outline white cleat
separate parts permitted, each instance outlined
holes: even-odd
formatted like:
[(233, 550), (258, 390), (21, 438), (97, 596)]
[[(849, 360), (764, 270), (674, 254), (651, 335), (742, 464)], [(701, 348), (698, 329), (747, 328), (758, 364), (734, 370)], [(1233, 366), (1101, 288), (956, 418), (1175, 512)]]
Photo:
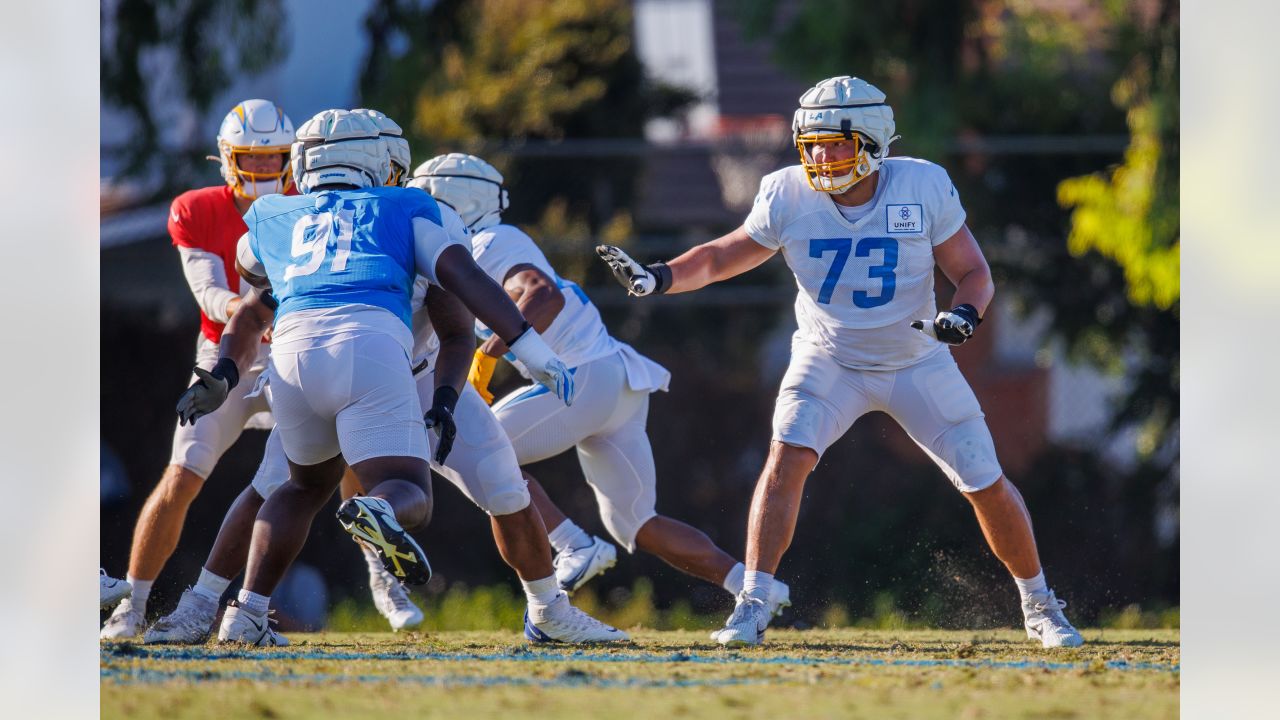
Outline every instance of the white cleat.
[(406, 588), (389, 573), (384, 570), (370, 576), (370, 587), (375, 606), (380, 614), (386, 618), (394, 631), (418, 626), (424, 619), (423, 613), (411, 599)]
[(561, 593), (558, 598), (546, 607), (538, 609), (527, 609), (524, 618), (524, 635), (532, 643), (567, 643), (571, 644), (617, 642), (630, 641), (628, 634), (599, 621), (572, 605), (566, 595)]
[(182, 595), (178, 604), (174, 611), (156, 621), (146, 632), (142, 641), (146, 644), (204, 644), (211, 634), (218, 607), (218, 602), (198, 594), (189, 587)]
[(733, 612), (722, 629), (712, 633), (712, 639), (726, 647), (738, 647), (758, 645), (762, 643), (771, 616), (764, 602), (743, 594), (738, 596)]
[(775, 579), (771, 589), (768, 607), (771, 617), (776, 617), (780, 616), (784, 609), (791, 606), (791, 600), (789, 594), (789, 586), (781, 581)]
[(112, 614), (105, 623), (100, 633), (100, 639), (113, 639), (118, 640), (135, 638), (141, 635), (145, 628), (145, 620), (142, 608), (135, 608), (130, 599), (125, 599), (117, 606)]
[(100, 609), (104, 609), (130, 596), (132, 592), (132, 587), (127, 581), (110, 577), (106, 574), (104, 569), (100, 568)]
[(558, 585), (563, 591), (571, 593), (578, 589), (588, 581), (616, 564), (616, 549), (614, 545), (598, 537), (592, 536), (592, 544), (585, 547), (576, 549), (567, 549), (557, 553), (553, 560), (553, 565)]
[(232, 601), (224, 614), (217, 639), (221, 643), (241, 643), (259, 646), (288, 646), (290, 641), (269, 627), (272, 620), (267, 613), (256, 614)]
[(1044, 648), (1075, 647), (1082, 645), (1084, 641), (1081, 635), (1067, 620), (1062, 611), (1066, 606), (1066, 602), (1056, 598), (1052, 590), (1045, 594), (1033, 596), (1023, 602), (1023, 609), (1025, 620), (1025, 627), (1029, 640), (1039, 640)]

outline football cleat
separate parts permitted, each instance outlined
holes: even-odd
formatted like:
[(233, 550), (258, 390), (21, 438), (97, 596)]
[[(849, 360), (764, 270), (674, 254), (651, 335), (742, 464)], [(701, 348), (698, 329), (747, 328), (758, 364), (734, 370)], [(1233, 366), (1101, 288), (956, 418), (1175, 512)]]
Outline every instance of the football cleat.
[(218, 608), (218, 602), (198, 594), (189, 587), (182, 595), (178, 604), (174, 611), (156, 621), (146, 632), (142, 641), (146, 644), (201, 644), (207, 641), (212, 631)]
[(1062, 611), (1066, 606), (1066, 602), (1055, 597), (1051, 589), (1045, 595), (1034, 595), (1024, 601), (1022, 605), (1025, 619), (1025, 627), (1029, 640), (1039, 640), (1044, 648), (1077, 647), (1083, 644), (1083, 637), (1067, 620)]
[(761, 644), (771, 616), (765, 603), (755, 598), (740, 593), (733, 612), (722, 629), (712, 634), (712, 639), (726, 647), (741, 647)]
[(100, 639), (129, 639), (134, 638), (142, 634), (145, 628), (145, 620), (143, 610), (139, 607), (134, 607), (130, 599), (124, 599), (115, 609), (104, 625), (100, 633)]
[(524, 620), (524, 635), (532, 643), (561, 643), (576, 644), (630, 641), (628, 634), (599, 621), (572, 605), (566, 595), (562, 593), (547, 607), (526, 609)]
[(387, 619), (393, 630), (397, 631), (418, 626), (424, 619), (423, 613), (411, 599), (406, 588), (389, 573), (385, 571), (370, 574), (370, 587), (375, 606), (380, 614)]
[(432, 572), (424, 551), (419, 545), (400, 525), (395, 518), (393, 509), (387, 501), (377, 497), (357, 496), (342, 502), (336, 514), (342, 525), (357, 541), (374, 550), (379, 556), (385, 569), (398, 580), (416, 585), (426, 584), (430, 580)]
[(768, 607), (771, 617), (776, 617), (780, 616), (784, 609), (792, 605), (789, 594), (789, 586), (781, 581), (775, 579), (771, 589)]
[(241, 643), (258, 646), (289, 646), (289, 640), (277, 632), (269, 626), (274, 620), (265, 612), (257, 615), (234, 601), (229, 602), (218, 633), (218, 643)]
[(556, 579), (561, 590), (572, 593), (594, 577), (602, 573), (616, 564), (616, 549), (614, 545), (598, 537), (592, 536), (592, 544), (582, 548), (564, 550), (557, 553), (553, 560)]
[(110, 577), (106, 574), (104, 569), (100, 568), (100, 608), (104, 609), (130, 596), (132, 592), (132, 587), (127, 581)]

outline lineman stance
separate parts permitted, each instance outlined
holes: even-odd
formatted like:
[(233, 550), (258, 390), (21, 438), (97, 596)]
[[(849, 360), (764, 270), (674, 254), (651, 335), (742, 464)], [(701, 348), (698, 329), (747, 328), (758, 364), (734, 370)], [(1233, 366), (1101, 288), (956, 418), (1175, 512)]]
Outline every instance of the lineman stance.
[[(339, 507), (338, 518), (353, 537), (376, 548), (387, 571), (410, 584), (426, 583), (431, 569), (422, 550), (405, 529), (425, 526), (431, 515), (426, 426), (438, 429), (437, 463), (445, 460), (457, 429), (453, 417), (465, 376), (470, 345), (458, 343), (472, 320), (467, 308), (477, 309), (512, 343), (512, 349), (563, 402), (572, 402), (573, 377), (506, 297), (469, 259), (460, 222), (424, 194), (379, 185), (389, 173), (387, 149), (375, 124), (362, 115), (329, 109), (303, 125), (293, 149), (294, 178), (305, 196), (263, 198), (245, 216), (250, 230), (240, 242), (237, 259), (241, 274), (260, 287), (270, 286), (278, 295), (273, 351), (267, 375), (289, 479), (264, 502), (254, 525), (243, 590), (224, 618), (219, 640), (267, 645), (285, 642), (267, 627), (269, 595), (305, 541), (312, 519), (336, 488), (347, 462), (369, 495), (350, 498)], [(546, 640), (619, 640), (627, 637), (571, 608), (555, 585), (545, 531), (523, 485), (492, 499), (495, 525), (503, 558), (519, 570), (531, 603), (526, 627), (542, 628)], [(443, 313), (430, 312), (433, 321), (452, 328), (448, 367), (437, 368), (432, 404), (424, 418), (412, 375), (411, 295), (416, 274), (450, 291), (437, 295)], [(222, 343), (222, 358), (180, 400), (179, 413), (193, 420), (218, 405), (237, 382), (236, 361), (267, 327), (272, 313), (259, 301), (252, 318), (238, 317)]]
[[(864, 413), (880, 409), (896, 419), (972, 504), (988, 544), (1013, 575), (1021, 595), (1027, 633), (1046, 647), (1077, 646), (1084, 641), (1061, 613), (1065, 605), (1045, 584), (1029, 516), (1019, 492), (1002, 473), (980, 406), (945, 345), (959, 345), (973, 335), (994, 292), (989, 268), (965, 222), (965, 212), (944, 169), (914, 158), (886, 158), (896, 125), (883, 93), (862, 79), (843, 76), (822, 81), (802, 95), (792, 127), (802, 163), (766, 175), (744, 226), (665, 263), (641, 266), (615, 246), (596, 248), (620, 281), (635, 295), (686, 292), (747, 272), (780, 251), (796, 277), (798, 330), (793, 339), (791, 364), (782, 382), (774, 414), (770, 452), (753, 497), (749, 521), (744, 588), (725, 627), (712, 636), (724, 646), (761, 644), (770, 618), (767, 605), (773, 574), (792, 539), (804, 483), (822, 453)], [(953, 309), (936, 313), (933, 283), (935, 262), (956, 286)]]
[[(215, 542), (195, 584), (184, 591), (175, 610), (151, 624), (144, 636), (144, 643), (202, 643), (207, 640), (221, 597), (234, 579), (244, 568), (254, 519), (269, 493), (261, 493), (260, 478), (269, 472), (288, 478), (288, 467), (279, 443), (278, 431), (273, 430), (268, 439), (268, 447), (252, 484), (244, 489), (228, 510)], [(381, 557), (369, 545), (358, 543), (365, 558), (375, 606), (395, 631), (419, 625), (424, 617), (402, 584), (383, 567)], [(366, 116), (378, 126), (380, 139), (387, 145), (391, 171), (383, 185), (399, 185), (410, 172), (410, 149), (399, 125), (380, 112), (362, 108), (351, 111)], [(348, 471), (342, 482), (342, 499), (349, 499), (357, 490), (353, 475)], [(420, 278), (416, 290), (414, 308), (420, 308), (427, 283)], [(420, 395), (420, 402), (430, 403), (429, 391), (425, 399)]]
[[(223, 185), (184, 192), (172, 202), (167, 228), (181, 258), (185, 277), (201, 311), (201, 336), (197, 344), (196, 365), (207, 372), (218, 358), (218, 344), (225, 324), (241, 305), (240, 278), (235, 271), (236, 242), (247, 229), (241, 216), (258, 196), (289, 191), (293, 186), (287, 163), (295, 127), (281, 109), (267, 100), (255, 99), (238, 103), (224, 119), (217, 138)], [(135, 526), (127, 576), (133, 595), (121, 602), (100, 631), (103, 639), (140, 636), (145, 626), (146, 605), (152, 585), (178, 543), (188, 509), (218, 461), (246, 428), (265, 429), (272, 427), (266, 399), (236, 396), (198, 426), (179, 424), (175, 429), (171, 459), (161, 478), (143, 506)], [(263, 344), (242, 378), (251, 386), (265, 367), (268, 345)]]
[[(735, 595), (741, 592), (744, 566), (715, 545), (703, 532), (677, 520), (656, 513), (654, 458), (645, 429), (650, 393), (668, 388), (669, 371), (609, 335), (594, 305), (577, 285), (558, 276), (534, 241), (517, 227), (500, 223), (507, 201), (502, 175), (482, 158), (454, 152), (431, 159), (419, 167), (409, 185), (423, 188), (439, 201), (457, 210), (471, 234), (472, 252), (477, 264), (507, 291), (522, 312), (573, 371), (577, 393), (573, 407), (565, 407), (537, 383), (515, 391), (492, 407), (513, 446), (520, 465), (541, 461), (576, 447), (585, 478), (595, 493), (603, 522), (611, 535), (631, 553), (638, 548), (656, 555), (677, 569), (722, 586)], [(555, 506), (537, 481), (526, 474), (531, 494), (550, 531), (557, 579), (562, 590), (571, 592), (616, 562), (614, 545), (586, 533)], [(498, 360), (508, 349), (490, 329), (477, 325), (484, 342), (475, 353), (470, 380), (487, 402), (494, 401), (488, 386)], [(774, 580), (768, 605), (774, 613), (790, 603), (788, 587)]]

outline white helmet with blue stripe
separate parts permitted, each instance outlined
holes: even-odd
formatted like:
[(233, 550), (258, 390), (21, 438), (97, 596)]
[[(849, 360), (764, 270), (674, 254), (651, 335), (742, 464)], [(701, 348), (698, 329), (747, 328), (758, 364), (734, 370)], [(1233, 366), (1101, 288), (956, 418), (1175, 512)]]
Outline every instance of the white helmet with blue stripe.
[(392, 174), (388, 144), (380, 137), (380, 128), (369, 116), (342, 109), (330, 109), (318, 113), (298, 129), (297, 140), (292, 147), (292, 165), (293, 177), (301, 192), (308, 193), (317, 187), (327, 185), (350, 185), (363, 188), (382, 186)]

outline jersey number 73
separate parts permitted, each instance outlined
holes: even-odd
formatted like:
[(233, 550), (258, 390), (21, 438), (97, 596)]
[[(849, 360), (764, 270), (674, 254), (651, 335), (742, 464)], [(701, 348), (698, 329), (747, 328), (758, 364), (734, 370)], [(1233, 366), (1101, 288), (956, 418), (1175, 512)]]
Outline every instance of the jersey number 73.
[(882, 250), (882, 263), (870, 267), (868, 273), (870, 278), (879, 278), (882, 282), (880, 293), (874, 296), (863, 290), (853, 290), (852, 299), (854, 306), (868, 309), (887, 304), (894, 298), (896, 283), (895, 269), (898, 261), (898, 240), (886, 237), (864, 237), (854, 247), (852, 238), (818, 238), (810, 240), (809, 253), (810, 258), (820, 258), (830, 252), (834, 252), (834, 258), (819, 292), (817, 300), (818, 304), (830, 304), (833, 293), (847, 262), (851, 249), (857, 257), (869, 257), (872, 250)]

